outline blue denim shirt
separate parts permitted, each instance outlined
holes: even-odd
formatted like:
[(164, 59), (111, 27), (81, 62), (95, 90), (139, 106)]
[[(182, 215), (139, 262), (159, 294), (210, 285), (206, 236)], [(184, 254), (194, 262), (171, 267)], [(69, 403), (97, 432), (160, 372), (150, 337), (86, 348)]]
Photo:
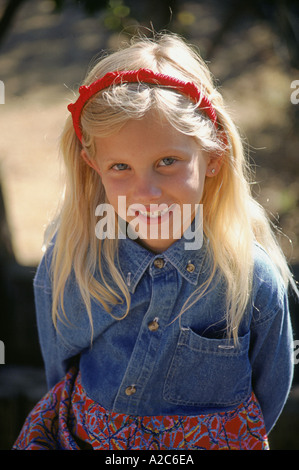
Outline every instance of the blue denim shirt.
[(232, 340), (225, 339), (225, 286), (219, 275), (215, 277), (212, 289), (179, 317), (182, 306), (195, 289), (208, 278), (210, 266), (206, 242), (199, 250), (184, 250), (184, 238), (177, 241), (162, 254), (154, 254), (128, 238), (119, 241), (120, 268), (131, 294), (131, 306), (129, 314), (121, 321), (112, 317), (121, 318), (125, 312), (125, 304), (115, 306), (109, 315), (96, 301), (92, 301), (92, 312), (94, 327), (94, 338), (91, 345), (91, 328), (78, 286), (72, 274), (67, 284), (64, 297), (65, 309), (68, 318), (58, 322), (58, 332), (54, 328), (51, 318), (51, 304), (52, 300), (50, 267), (52, 248), (50, 247), (40, 263), (34, 282), (37, 318), (40, 341), (49, 388), (54, 386), (65, 374), (73, 359), (78, 356), (83, 385), (88, 396), (110, 411), (132, 415), (192, 415), (231, 410), (248, 398), (254, 392), (260, 404), (268, 433), (274, 425), (285, 403), (291, 384), (293, 367), (292, 335), (288, 307), (287, 293), (279, 274), (265, 251), (256, 243), (253, 248), (255, 264), (252, 296), (239, 328), (239, 346), (235, 347)]

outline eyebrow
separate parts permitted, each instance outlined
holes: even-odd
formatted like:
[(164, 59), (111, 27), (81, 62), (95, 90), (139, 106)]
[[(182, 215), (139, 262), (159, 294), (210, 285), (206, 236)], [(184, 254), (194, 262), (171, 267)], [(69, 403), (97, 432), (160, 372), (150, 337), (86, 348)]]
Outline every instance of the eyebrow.
[[(152, 157), (154, 161), (165, 158), (170, 157), (178, 157), (182, 156), (188, 157), (194, 155), (194, 151), (188, 151), (185, 146), (180, 146), (178, 147), (166, 148), (155, 155), (154, 153)], [(104, 160), (105, 164), (126, 163), (131, 160), (131, 156), (129, 155), (122, 156), (124, 155), (122, 155), (114, 157), (105, 157), (105, 155), (101, 155), (103, 156), (99, 156), (99, 158)]]

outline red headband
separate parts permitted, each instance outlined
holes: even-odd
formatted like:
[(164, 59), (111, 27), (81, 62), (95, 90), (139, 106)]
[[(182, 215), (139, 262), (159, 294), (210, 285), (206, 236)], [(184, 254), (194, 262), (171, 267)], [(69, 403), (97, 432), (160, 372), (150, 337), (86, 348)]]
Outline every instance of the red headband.
[(85, 103), (95, 94), (111, 85), (115, 85), (125, 83), (138, 83), (142, 82), (156, 85), (167, 86), (174, 89), (187, 96), (197, 103), (199, 108), (203, 110), (215, 125), (217, 126), (217, 115), (211, 103), (207, 97), (201, 93), (194, 83), (190, 82), (185, 82), (173, 77), (151, 71), (147, 69), (140, 69), (136, 71), (109, 72), (103, 77), (97, 80), (88, 86), (81, 86), (79, 89), (79, 96), (76, 102), (68, 105), (68, 109), (72, 115), (73, 123), (76, 134), (82, 144), (82, 133), (80, 125), (80, 116)]

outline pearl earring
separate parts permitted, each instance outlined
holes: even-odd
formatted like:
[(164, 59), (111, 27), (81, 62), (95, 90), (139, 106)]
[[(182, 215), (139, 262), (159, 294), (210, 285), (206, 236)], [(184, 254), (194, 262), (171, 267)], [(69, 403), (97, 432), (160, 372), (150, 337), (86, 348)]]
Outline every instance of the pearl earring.
[(215, 170), (214, 167), (211, 171), (212, 174), (215, 174)]

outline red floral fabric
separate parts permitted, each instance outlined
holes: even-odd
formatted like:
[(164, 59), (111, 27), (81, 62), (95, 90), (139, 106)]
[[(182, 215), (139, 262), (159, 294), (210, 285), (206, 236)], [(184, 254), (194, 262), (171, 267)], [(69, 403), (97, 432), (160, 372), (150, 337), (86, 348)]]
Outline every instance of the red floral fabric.
[(69, 371), (65, 378), (44, 396), (29, 414), (13, 447), (16, 450), (62, 450), (81, 450), (85, 449), (102, 450), (160, 450), (181, 449), (198, 450), (202, 449), (213, 450), (220, 449), (243, 450), (268, 450), (268, 442), (261, 411), (254, 394), (244, 403), (239, 405), (235, 410), (195, 416), (133, 416), (112, 412), (106, 410), (87, 396), (80, 380), (80, 374), (74, 369)]

